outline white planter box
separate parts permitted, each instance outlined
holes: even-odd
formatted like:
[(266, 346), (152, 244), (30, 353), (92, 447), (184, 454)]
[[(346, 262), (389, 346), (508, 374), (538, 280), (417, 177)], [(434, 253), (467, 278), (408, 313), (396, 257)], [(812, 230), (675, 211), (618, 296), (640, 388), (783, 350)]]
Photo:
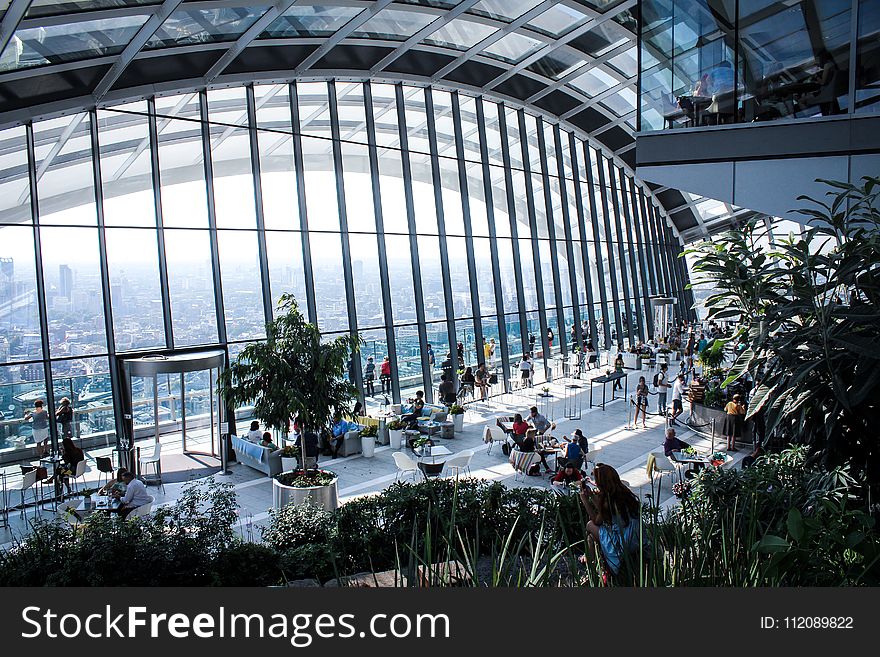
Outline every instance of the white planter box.
[(452, 420), (454, 425), (454, 430), (459, 433), (463, 431), (463, 424), (464, 414), (457, 414), (452, 416)]
[(388, 431), (390, 442), (392, 449), (397, 450), (401, 449), (402, 442), (403, 436), (403, 430), (390, 430)]
[(338, 508), (338, 477), (332, 472), (334, 476), (333, 482), (325, 486), (303, 487), (296, 487), (286, 486), (273, 477), (273, 509), (279, 509), (291, 504), (302, 504), (308, 499), (325, 510), (332, 511)]
[(371, 458), (374, 456), (375, 446), (375, 437), (371, 436), (361, 436), (361, 441), (362, 453), (363, 457), (367, 458)]

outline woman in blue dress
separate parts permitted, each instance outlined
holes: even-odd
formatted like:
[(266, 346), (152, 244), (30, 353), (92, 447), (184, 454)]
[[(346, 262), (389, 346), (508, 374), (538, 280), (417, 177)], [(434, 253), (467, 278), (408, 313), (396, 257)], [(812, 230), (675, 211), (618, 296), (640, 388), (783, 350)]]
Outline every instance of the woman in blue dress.
[(618, 473), (613, 467), (600, 463), (595, 466), (593, 473), (597, 489), (593, 491), (585, 486), (580, 491), (581, 500), (590, 519), (587, 525), (591, 544), (599, 547), (608, 570), (615, 576), (619, 573), (624, 559), (634, 556), (640, 547), (640, 504), (638, 498), (621, 481)]

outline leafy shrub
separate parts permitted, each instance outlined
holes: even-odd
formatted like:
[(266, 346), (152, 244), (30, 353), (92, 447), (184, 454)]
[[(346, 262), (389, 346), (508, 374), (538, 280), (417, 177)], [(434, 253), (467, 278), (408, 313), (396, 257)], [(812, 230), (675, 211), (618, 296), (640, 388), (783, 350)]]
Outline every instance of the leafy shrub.
[(268, 545), (279, 553), (294, 548), (314, 543), (326, 544), (330, 539), (333, 526), (334, 514), (309, 501), (299, 505), (290, 504), (283, 508), (270, 510), (270, 522), (269, 526), (262, 528), (262, 538)]
[(212, 563), (212, 584), (218, 586), (269, 586), (279, 583), (282, 579), (282, 572), (278, 552), (266, 545), (244, 542), (238, 542), (227, 549), (219, 553)]

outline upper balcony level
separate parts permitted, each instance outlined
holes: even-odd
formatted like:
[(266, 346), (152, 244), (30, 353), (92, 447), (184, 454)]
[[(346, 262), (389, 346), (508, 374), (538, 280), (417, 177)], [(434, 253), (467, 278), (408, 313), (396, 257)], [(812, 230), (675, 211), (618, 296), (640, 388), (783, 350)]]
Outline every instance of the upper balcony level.
[(822, 194), (815, 181), (820, 178), (856, 182), (863, 176), (880, 174), (880, 0), (642, 0), (640, 18), (640, 59), (638, 131), (636, 135), (636, 174), (645, 181), (771, 215), (802, 221), (800, 195)]
[(638, 126), (640, 132), (683, 129), (722, 124), (764, 122), (777, 120), (880, 113), (880, 1), (868, 0), (642, 0), (640, 24), (640, 100)]

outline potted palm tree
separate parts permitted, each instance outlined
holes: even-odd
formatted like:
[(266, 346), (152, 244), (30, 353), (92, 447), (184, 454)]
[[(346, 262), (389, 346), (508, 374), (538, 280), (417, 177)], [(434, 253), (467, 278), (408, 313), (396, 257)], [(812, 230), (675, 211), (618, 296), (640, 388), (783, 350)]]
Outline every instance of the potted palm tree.
[[(330, 341), (323, 341), (317, 326), (306, 321), (292, 295), (286, 294), (279, 300), (279, 315), (266, 326), (266, 341), (248, 344), (220, 376), (220, 389), (227, 404), (233, 407), (251, 404), (255, 415), (267, 428), (279, 430), (286, 438), (291, 418), (297, 418), (302, 435), (328, 427), (335, 413), (350, 414), (358, 391), (345, 377), (347, 361), (360, 348), (360, 338), (347, 334)], [(337, 475), (331, 470), (298, 468), (273, 477), (273, 507), (280, 508), (291, 502), (300, 503), (310, 498), (319, 505), (331, 510), (338, 506)], [(301, 463), (305, 465), (305, 440), (300, 440)]]

